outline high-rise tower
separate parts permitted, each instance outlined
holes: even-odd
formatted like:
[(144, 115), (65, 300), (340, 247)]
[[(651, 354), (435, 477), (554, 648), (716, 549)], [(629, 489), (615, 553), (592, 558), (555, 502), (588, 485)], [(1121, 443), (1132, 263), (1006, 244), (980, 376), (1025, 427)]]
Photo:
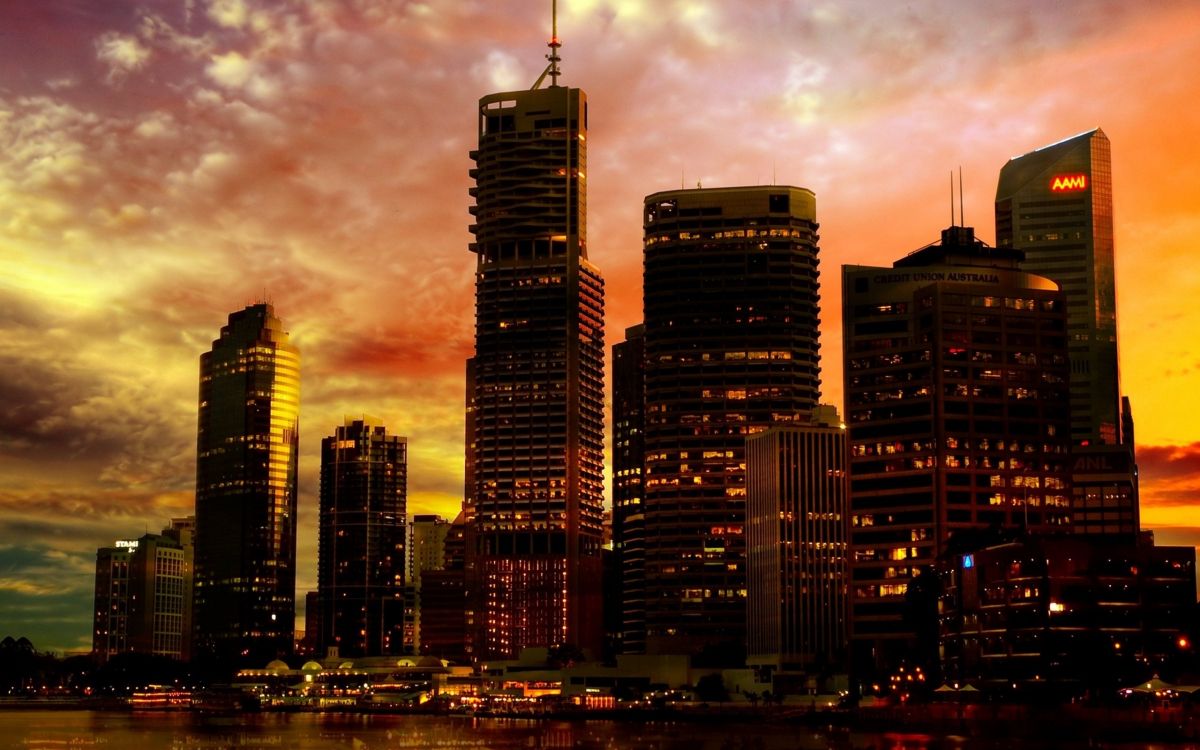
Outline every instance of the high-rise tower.
[(195, 651), (224, 665), (243, 664), (258, 666), (293, 650), (299, 391), (299, 355), (270, 304), (256, 304), (230, 315), (218, 338), (200, 360), (195, 557)]
[(626, 329), (625, 340), (612, 347), (612, 493), (613, 505), (612, 538), (617, 574), (621, 576), (620, 601), (605, 605), (618, 608), (620, 613), (620, 634), (616, 646), (624, 653), (643, 653), (645, 645), (644, 559), (645, 549), (643, 530), (645, 399), (644, 325), (637, 325)]
[(1020, 251), (984, 246), (968, 226), (944, 229), (941, 240), (899, 259), (891, 268), (843, 266), (843, 326), (846, 421), (849, 435), (850, 511), (848, 564), (852, 643), (857, 669), (862, 674), (936, 651), (936, 633), (915, 630), (911, 609), (924, 588), (913, 581), (943, 557), (955, 536), (965, 543), (998, 531), (1066, 532), (1070, 524), (1066, 340), (1062, 293), (1052, 280), (1020, 270)]
[(1070, 375), (1071, 438), (1075, 444), (1118, 444), (1121, 426), (1116, 321), (1111, 159), (1109, 139), (1098, 128), (1009, 160), (1001, 170), (996, 195), (997, 247), (1021, 249), (1026, 256), (1021, 268), (1059, 282), (1066, 296)]
[(773, 425), (805, 421), (817, 403), (819, 383), (817, 227), (813, 192), (783, 185), (665, 191), (645, 198), (644, 227), (645, 479), (641, 518), (644, 549), (642, 580), (625, 583), (644, 592), (647, 653), (698, 653), (708, 648), (733, 661), (744, 644), (746, 620), (745, 513), (746, 437)]
[(322, 442), (319, 531), (318, 591), (321, 625), (316, 644), (318, 655), (324, 655), (330, 647), (336, 647), (340, 656), (375, 656), (402, 652), (403, 627), (407, 478), (407, 439), (388, 434), (386, 428), (370, 419), (348, 419)]
[[(477, 149), (471, 152), (474, 201), (471, 250), (476, 254), (476, 347), (467, 381), (474, 386), (468, 400), (473, 435), (469, 439), (467, 475), (473, 480), (466, 500), (472, 525), (468, 559), (474, 623), (474, 654), (482, 658), (516, 656), (521, 648), (567, 643), (600, 651), (600, 551), (602, 540), (603, 371), (604, 367), (603, 282), (599, 270), (588, 261), (586, 247), (586, 164), (587, 100), (582, 90), (558, 86), (558, 39), (550, 40), (549, 66), (531, 90), (491, 94), (479, 100)], [(552, 85), (538, 88), (548, 75)]]

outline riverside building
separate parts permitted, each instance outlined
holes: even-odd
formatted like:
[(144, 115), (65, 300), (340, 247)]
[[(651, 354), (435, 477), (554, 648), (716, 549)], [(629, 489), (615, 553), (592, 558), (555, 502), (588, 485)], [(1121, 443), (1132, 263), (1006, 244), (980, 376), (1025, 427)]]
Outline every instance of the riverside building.
[(198, 653), (223, 665), (259, 665), (293, 652), (294, 635), (299, 381), (299, 354), (270, 304), (256, 304), (230, 315), (212, 349), (201, 356), (197, 455), (195, 569), (195, 644)]
[[(627, 515), (623, 554), (644, 561), (642, 569), (626, 566), (626, 592), (643, 591), (646, 653), (705, 653), (717, 660), (735, 660), (744, 649), (746, 620), (746, 438), (771, 426), (804, 421), (816, 405), (819, 385), (817, 225), (814, 194), (806, 189), (780, 185), (665, 191), (644, 200), (644, 491), (641, 516)], [(635, 518), (642, 524), (640, 542), (632, 533)]]
[[(1056, 282), (1020, 269), (1021, 251), (988, 247), (974, 237), (972, 228), (955, 226), (943, 231), (941, 242), (920, 249), (886, 267), (843, 266), (843, 307), (846, 418), (849, 440), (850, 504), (848, 564), (852, 647), (858, 674), (913, 656), (914, 625), (904, 617), (910, 584), (921, 573), (930, 572), (951, 541), (990, 527), (1064, 533), (1070, 521), (1068, 375), (1064, 301)], [(936, 621), (928, 633), (922, 647), (936, 649)]]
[(604, 287), (599, 269), (588, 260), (586, 237), (587, 100), (583, 90), (558, 85), (559, 40), (551, 39), (548, 67), (532, 89), (486, 95), (478, 103), (478, 147), (471, 152), (474, 206), (471, 250), (477, 257), (475, 353), (469, 365), (467, 476), (471, 482), (465, 505), (471, 525), (467, 563), (470, 595), (467, 615), (475, 658), (515, 658), (523, 648), (569, 643), (598, 653), (601, 641), (601, 557), (603, 509)]

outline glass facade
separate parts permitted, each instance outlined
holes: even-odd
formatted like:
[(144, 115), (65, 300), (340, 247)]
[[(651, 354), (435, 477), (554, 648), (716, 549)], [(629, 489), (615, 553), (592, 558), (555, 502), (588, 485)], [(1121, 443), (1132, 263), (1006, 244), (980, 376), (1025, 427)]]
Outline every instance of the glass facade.
[(1001, 169), (996, 198), (997, 247), (1021, 249), (1026, 255), (1022, 268), (1060, 283), (1066, 295), (1070, 357), (1070, 381), (1071, 435), (1075, 444), (1120, 444), (1120, 393), (1116, 331), (1116, 306), (1110, 142), (1099, 128), (1012, 159)]
[(316, 643), (318, 656), (335, 647), (339, 656), (353, 657), (395, 654), (403, 652), (404, 587), (407, 481), (407, 439), (388, 434), (386, 428), (368, 419), (348, 420), (322, 441), (318, 556), (318, 597), (321, 623)]
[(292, 652), (294, 635), (298, 423), (299, 405), (299, 355), (270, 304), (256, 304), (234, 313), (209, 352), (201, 355), (196, 500), (196, 538), (195, 643), (198, 653), (217, 658), (220, 663), (258, 666)]

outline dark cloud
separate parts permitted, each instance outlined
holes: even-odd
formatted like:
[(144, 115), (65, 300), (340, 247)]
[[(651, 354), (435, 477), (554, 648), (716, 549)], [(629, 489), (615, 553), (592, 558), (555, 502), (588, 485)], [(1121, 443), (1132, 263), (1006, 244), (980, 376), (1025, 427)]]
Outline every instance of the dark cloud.
[(1184, 445), (1152, 446), (1138, 445), (1136, 453), (1140, 473), (1143, 481), (1177, 481), (1183, 479), (1192, 479), (1200, 488), (1200, 442)]

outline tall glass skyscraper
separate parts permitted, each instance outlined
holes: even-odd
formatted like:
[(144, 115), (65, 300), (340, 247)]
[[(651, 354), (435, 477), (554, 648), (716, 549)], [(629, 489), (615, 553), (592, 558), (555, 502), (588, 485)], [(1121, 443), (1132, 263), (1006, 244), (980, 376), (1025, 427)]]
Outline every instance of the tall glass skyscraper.
[(746, 627), (746, 437), (774, 425), (806, 421), (818, 400), (819, 381), (817, 225), (812, 191), (777, 185), (659, 192), (645, 198), (644, 245), (645, 466), (640, 536), (627, 539), (625, 554), (644, 559), (642, 570), (626, 568), (626, 587), (644, 594), (647, 653), (699, 653), (707, 650), (731, 661), (744, 646)]
[(322, 441), (319, 530), (318, 593), (321, 624), (316, 644), (318, 655), (323, 655), (336, 646), (339, 656), (372, 656), (401, 653), (403, 644), (407, 471), (407, 439), (387, 433), (386, 427), (366, 418), (348, 420)]
[(231, 315), (211, 350), (200, 357), (200, 374), (196, 502), (195, 575), (195, 652), (202, 657), (217, 659), (219, 664), (260, 666), (293, 650), (294, 627), (299, 389), (299, 355), (270, 304), (255, 304)]
[(1071, 438), (1075, 444), (1114, 445), (1120, 442), (1120, 395), (1117, 346), (1111, 160), (1109, 139), (1097, 128), (1009, 160), (1001, 170), (996, 198), (997, 247), (1021, 249), (1026, 256), (1021, 268), (1059, 282), (1066, 295), (1070, 377)]
[(468, 563), (471, 584), (474, 655), (482, 658), (515, 657), (522, 648), (566, 643), (600, 650), (604, 370), (603, 283), (599, 270), (588, 261), (586, 246), (586, 165), (587, 101), (582, 91), (557, 85), (557, 40), (553, 40), (549, 87), (487, 95), (478, 102), (478, 148), (472, 152), (475, 201), (472, 250), (476, 255), (476, 349), (468, 375), (470, 420), (467, 510), (472, 522)]

